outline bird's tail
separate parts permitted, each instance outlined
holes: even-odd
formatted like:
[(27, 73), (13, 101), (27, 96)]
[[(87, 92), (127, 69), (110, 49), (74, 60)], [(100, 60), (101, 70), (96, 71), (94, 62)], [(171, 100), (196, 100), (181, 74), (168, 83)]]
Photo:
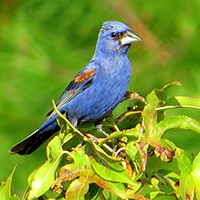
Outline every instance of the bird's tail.
[[(17, 153), (21, 155), (25, 155), (30, 154), (33, 152), (44, 142), (52, 135), (56, 132), (60, 130), (60, 128), (57, 123), (56, 119), (54, 120), (53, 120), (49, 123), (44, 123), (39, 129), (34, 132), (29, 136), (19, 143), (10, 149), (10, 153), (15, 154), (13, 153)], [(46, 124), (48, 125), (45, 125)]]

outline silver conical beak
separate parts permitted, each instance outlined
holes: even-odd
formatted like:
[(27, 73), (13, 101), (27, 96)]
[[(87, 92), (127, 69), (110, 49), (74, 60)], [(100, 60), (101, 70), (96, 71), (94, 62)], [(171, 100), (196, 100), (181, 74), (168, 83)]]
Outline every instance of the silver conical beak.
[(141, 41), (140, 37), (135, 34), (135, 33), (130, 30), (126, 30), (128, 31), (124, 32), (124, 34), (120, 41), (121, 45), (125, 45), (133, 43), (139, 41)]

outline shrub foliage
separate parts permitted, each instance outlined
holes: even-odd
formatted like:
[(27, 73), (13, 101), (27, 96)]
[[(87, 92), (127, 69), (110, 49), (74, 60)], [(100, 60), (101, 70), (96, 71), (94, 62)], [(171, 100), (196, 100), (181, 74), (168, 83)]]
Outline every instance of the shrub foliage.
[[(94, 128), (83, 127), (82, 131), (75, 129), (65, 117), (59, 113), (59, 117), (58, 121), (61, 127), (61, 131), (51, 140), (47, 146), (47, 159), (45, 163), (30, 174), (28, 178), (28, 188), (24, 195), (23, 199), (55, 199), (59, 200), (70, 199), (84, 200), (105, 199), (156, 199), (165, 196), (170, 196), (176, 199), (182, 199), (186, 200), (195, 198), (200, 199), (200, 153), (191, 161), (184, 150), (179, 148), (171, 141), (164, 138), (163, 134), (170, 129), (178, 129), (191, 130), (200, 133), (200, 122), (185, 115), (177, 115), (165, 117), (165, 110), (186, 107), (200, 109), (200, 99), (183, 96), (174, 96), (169, 98), (167, 94), (169, 89), (174, 86), (180, 86), (180, 82), (173, 82), (160, 89), (155, 89), (144, 98), (140, 96), (136, 93), (128, 92), (124, 100), (132, 99), (133, 103), (127, 108), (129, 109), (115, 120), (111, 115), (103, 122), (107, 135), (100, 133)], [(156, 162), (175, 162), (179, 171), (178, 173), (167, 169), (160, 169), (153, 172), (147, 169), (148, 160), (153, 156), (157, 158)], [(6, 199), (18, 200), (18, 196), (11, 196), (10, 188), (13, 172), (6, 182), (1, 182), (0, 195), (2, 200)], [(54, 103), (53, 101), (54, 108), (58, 111)]]

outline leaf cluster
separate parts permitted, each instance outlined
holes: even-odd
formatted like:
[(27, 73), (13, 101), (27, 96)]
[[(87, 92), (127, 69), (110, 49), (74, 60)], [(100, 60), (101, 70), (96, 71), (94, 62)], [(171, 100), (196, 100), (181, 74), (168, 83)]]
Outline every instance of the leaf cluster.
[[(169, 89), (174, 86), (180, 86), (180, 82), (173, 82), (160, 89), (155, 89), (144, 98), (140, 96), (136, 93), (128, 92), (123, 100), (132, 99), (134, 103), (129, 107), (127, 112), (115, 119), (110, 116), (104, 121), (104, 126), (109, 134), (103, 135), (95, 130), (85, 131), (81, 131), (72, 126), (68, 120), (60, 112), (58, 121), (62, 127), (60, 133), (53, 138), (49, 143), (47, 147), (47, 160), (43, 165), (31, 173), (28, 179), (28, 188), (24, 195), (23, 199), (55, 199), (59, 200), (70, 199), (84, 200), (105, 199), (138, 199), (142, 200), (155, 199), (166, 196), (170, 196), (176, 199), (190, 200), (195, 198), (200, 199), (200, 153), (191, 162), (184, 150), (179, 148), (171, 141), (164, 138), (163, 134), (170, 129), (176, 129), (191, 130), (200, 133), (200, 122), (185, 115), (176, 115), (165, 118), (165, 110), (186, 107), (200, 109), (200, 99), (182, 96), (174, 96), (169, 98), (167, 94)], [(175, 162), (181, 173), (176, 173), (167, 169), (160, 169), (152, 174), (146, 170), (148, 161), (153, 156), (165, 163)], [(11, 182), (10, 176), (6, 183), (1, 183), (0, 194), (3, 199), (11, 199), (8, 186)], [(58, 111), (54, 103), (54, 109)]]

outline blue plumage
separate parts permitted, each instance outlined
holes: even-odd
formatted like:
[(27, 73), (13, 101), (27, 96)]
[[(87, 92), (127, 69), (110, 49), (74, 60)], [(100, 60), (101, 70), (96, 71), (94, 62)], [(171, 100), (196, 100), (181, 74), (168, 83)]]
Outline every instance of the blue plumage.
[[(93, 122), (97, 123), (109, 114), (122, 100), (127, 90), (131, 75), (131, 66), (128, 58), (126, 54), (129, 48), (131, 43), (141, 40), (128, 26), (120, 22), (114, 21), (104, 23), (99, 35), (94, 55), (90, 62), (85, 66), (71, 82), (61, 96), (57, 106), (61, 113), (66, 113), (66, 114), (73, 125), (76, 126), (81, 123)], [(43, 125), (31, 135), (15, 146), (9, 151), (12, 153), (17, 153), (23, 155), (32, 153), (36, 149), (49, 137), (60, 129), (56, 121), (57, 114), (53, 111), (48, 114), (51, 115)]]

